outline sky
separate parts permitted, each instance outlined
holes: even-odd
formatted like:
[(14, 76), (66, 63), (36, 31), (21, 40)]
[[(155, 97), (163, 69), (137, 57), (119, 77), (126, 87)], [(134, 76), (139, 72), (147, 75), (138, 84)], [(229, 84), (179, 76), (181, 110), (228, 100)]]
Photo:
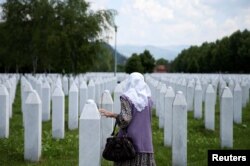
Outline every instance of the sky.
[[(242, 30), (246, 29), (250, 30), (250, 0), (87, 0), (90, 4), (92, 10), (109, 9), (117, 9), (118, 15), (114, 18), (118, 28), (117, 35), (117, 45), (149, 45), (158, 46), (181, 45), (199, 45), (206, 41), (211, 42), (220, 39), (224, 36), (228, 36), (237, 30)], [(110, 34), (113, 36), (109, 41), (110, 44), (114, 43), (114, 31)], [(6, 0), (0, 0), (0, 3), (4, 1)]]
[(211, 42), (226, 36), (230, 35), (237, 30), (242, 30), (246, 29), (250, 30), (250, 0), (89, 0), (92, 10), (105, 9), (114, 9), (118, 11), (118, 15), (116, 16), (115, 21), (118, 27), (117, 38), (117, 45), (152, 45), (157, 46), (180, 45), (199, 45), (206, 41)]

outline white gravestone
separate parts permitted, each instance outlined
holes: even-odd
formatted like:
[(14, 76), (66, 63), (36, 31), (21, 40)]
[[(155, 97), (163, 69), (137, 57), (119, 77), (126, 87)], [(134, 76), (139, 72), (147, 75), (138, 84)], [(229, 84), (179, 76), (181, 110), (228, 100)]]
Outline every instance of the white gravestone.
[(9, 82), (10, 81), (6, 81), (4, 85), (5, 85), (6, 89), (8, 90), (9, 96), (9, 116), (11, 119), (12, 115), (12, 104), (11, 91), (11, 86)]
[(197, 83), (195, 88), (194, 103), (194, 117), (197, 119), (201, 119), (202, 117), (202, 88), (200, 84), (198, 83)]
[(101, 117), (96, 105), (94, 101), (92, 100), (88, 100), (83, 109), (82, 113), (80, 117), (79, 136), (79, 166), (100, 166), (101, 162)]
[(192, 111), (193, 110), (194, 100), (194, 85), (192, 81), (189, 81), (187, 88), (187, 95), (186, 93), (187, 99), (187, 107), (188, 111)]
[(9, 95), (8, 91), (5, 86), (0, 84), (0, 138), (8, 138), (9, 136), (9, 107), (8, 109), (9, 105)]
[(164, 111), (165, 113), (164, 118), (165, 116), (164, 127), (164, 145), (167, 146), (172, 146), (172, 126), (173, 128), (172, 122), (173, 124), (172, 118), (173, 112), (172, 108), (174, 99), (175, 98), (175, 94), (173, 89), (172, 87), (168, 87), (166, 91), (165, 100), (165, 107)]
[[(113, 128), (113, 120), (112, 118), (108, 118), (104, 116), (102, 117), (101, 118), (102, 134), (102, 147), (104, 150), (104, 145), (105, 147), (107, 137), (109, 137), (112, 132)], [(107, 90), (106, 90), (102, 93), (101, 102), (101, 108), (103, 108), (111, 112), (113, 112), (113, 102), (110, 92)]]
[(81, 85), (80, 86), (80, 99), (79, 103), (80, 103), (79, 115), (81, 115), (84, 105), (85, 105), (88, 98), (88, 90), (87, 85), (85, 81), (82, 81)]
[(234, 105), (233, 103), (234, 110), (233, 113), (234, 111), (233, 116), (234, 122), (238, 124), (242, 123), (242, 90), (239, 84), (237, 83), (236, 83), (233, 93), (233, 101)]
[(242, 90), (242, 106), (245, 107), (247, 103), (247, 95), (249, 95), (247, 84), (244, 80), (241, 84)]
[[(160, 101), (157, 97), (156, 102), (156, 116), (159, 117), (160, 109)], [(159, 97), (160, 95), (160, 90), (162, 86), (162, 84), (159, 80), (156, 90), (156, 96)]]
[(60, 87), (56, 87), (53, 93), (52, 98), (52, 137), (55, 138), (59, 138), (63, 139), (64, 137), (65, 128), (64, 124), (65, 116), (64, 114), (65, 110), (65, 103), (64, 94), (61, 88)]
[(174, 100), (173, 105), (173, 124), (172, 151), (172, 165), (178, 165), (183, 166), (187, 165), (187, 105), (185, 97), (182, 92), (178, 91)]
[(101, 89), (101, 84), (102, 84), (100, 79), (97, 79), (95, 82), (95, 101), (98, 107), (100, 107), (100, 103), (101, 93), (102, 92)]
[(117, 84), (116, 88), (115, 86), (114, 95), (114, 113), (115, 113), (119, 114), (121, 109), (121, 106), (120, 97), (122, 94), (123, 93), (121, 84)]
[(210, 130), (214, 130), (215, 128), (215, 98), (214, 100), (215, 96), (215, 93), (212, 85), (210, 84), (209, 84), (206, 91), (205, 100), (205, 128)]
[(25, 120), (24, 127), (24, 156), (25, 160), (34, 161), (39, 161), (40, 157), (41, 157), (42, 143), (42, 118), (41, 101), (36, 91), (32, 91), (27, 98), (26, 103), (25, 101), (26, 108), (24, 111)]
[(68, 79), (65, 75), (63, 78), (63, 90), (65, 95), (68, 95), (68, 91), (69, 91), (68, 89), (69, 85), (68, 87), (69, 82), (68, 84)]
[(95, 84), (93, 80), (90, 80), (88, 86), (88, 99), (90, 99), (94, 100), (95, 98)]
[[(26, 111), (26, 104), (25, 103), (27, 98), (30, 92), (31, 93), (33, 91), (34, 91), (30, 83), (26, 83), (28, 84), (25, 84), (23, 92), (23, 96), (21, 104), (22, 104), (22, 111), (23, 113), (25, 109)], [(23, 116), (23, 126), (25, 121), (25, 116)]]
[(160, 95), (158, 99), (159, 101), (160, 99), (159, 106), (160, 104), (159, 117), (159, 128), (163, 128), (164, 126), (164, 122), (165, 116), (164, 118), (165, 112), (165, 103), (164, 105), (165, 101), (164, 99), (165, 97), (167, 88), (165, 84), (162, 84), (162, 86), (160, 90)]
[(233, 97), (231, 92), (229, 88), (227, 87), (223, 90), (221, 101), (220, 120), (220, 137), (221, 145), (222, 149), (224, 147), (232, 148), (233, 146)]
[(69, 89), (74, 81), (74, 78), (71, 76), (69, 80)]
[(70, 89), (69, 94), (69, 102), (68, 119), (68, 127), (70, 130), (77, 129), (78, 127), (78, 106), (79, 108), (78, 103), (78, 89), (75, 83), (76, 82), (73, 82)]
[(39, 80), (37, 80), (36, 83), (36, 87), (37, 95), (38, 93), (40, 100), (42, 97), (42, 82)]
[(46, 80), (42, 86), (42, 99), (41, 97), (42, 101), (42, 121), (46, 121), (50, 120), (50, 104), (51, 100), (50, 91), (50, 86), (48, 82)]

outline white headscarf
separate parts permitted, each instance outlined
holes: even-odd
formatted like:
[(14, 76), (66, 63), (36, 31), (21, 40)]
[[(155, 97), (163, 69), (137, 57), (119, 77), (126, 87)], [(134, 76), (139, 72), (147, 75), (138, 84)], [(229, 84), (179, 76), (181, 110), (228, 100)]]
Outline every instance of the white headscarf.
[(147, 84), (145, 83), (143, 75), (137, 72), (135, 72), (130, 74), (127, 80), (124, 93), (122, 94), (124, 95), (130, 99), (130, 100), (134, 105), (139, 112), (143, 111), (144, 109), (148, 104), (148, 97), (151, 97), (151, 92)]

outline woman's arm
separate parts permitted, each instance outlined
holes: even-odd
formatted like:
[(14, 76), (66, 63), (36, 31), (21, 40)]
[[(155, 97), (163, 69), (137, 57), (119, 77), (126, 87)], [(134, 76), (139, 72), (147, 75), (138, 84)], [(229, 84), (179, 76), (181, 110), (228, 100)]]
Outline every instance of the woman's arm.
[(105, 116), (111, 118), (115, 118), (119, 115), (118, 114), (108, 111), (104, 109), (99, 109), (100, 112), (102, 116)]
[(132, 119), (132, 113), (131, 108), (128, 101), (122, 98), (121, 99), (121, 110), (120, 114), (113, 113), (104, 109), (99, 109), (100, 112), (102, 116), (110, 117), (111, 118), (115, 118), (117, 121), (118, 126), (121, 128), (126, 128), (129, 124)]

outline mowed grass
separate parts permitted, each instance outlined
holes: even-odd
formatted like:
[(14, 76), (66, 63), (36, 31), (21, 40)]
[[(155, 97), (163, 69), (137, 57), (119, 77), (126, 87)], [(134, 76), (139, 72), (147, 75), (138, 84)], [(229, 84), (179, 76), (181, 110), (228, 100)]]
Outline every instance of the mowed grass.
[[(68, 97), (65, 98), (65, 139), (62, 140), (52, 139), (52, 126), (51, 121), (42, 123), (42, 156), (40, 161), (36, 163), (28, 162), (24, 160), (24, 131), (22, 123), (21, 103), (20, 92), (20, 85), (18, 85), (15, 101), (13, 105), (13, 116), (10, 121), (10, 135), (8, 139), (0, 138), (0, 166), (29, 166), (40, 165), (47, 166), (45, 165), (54, 166), (67, 166), (78, 165), (79, 145), (78, 130), (74, 130), (72, 131), (68, 130)], [(188, 112), (188, 136), (187, 151), (188, 165), (195, 166), (207, 165), (207, 149), (220, 149), (219, 124), (219, 105), (217, 100), (216, 111), (216, 118), (215, 131), (209, 131), (204, 129), (204, 119), (197, 120), (193, 118), (193, 112)], [(171, 147), (164, 147), (163, 142), (163, 129), (158, 129), (158, 119), (156, 116), (154, 111), (152, 122), (152, 130), (156, 164), (159, 166), (165, 166), (172, 165), (172, 161)], [(234, 124), (234, 149), (250, 149), (249, 132), (250, 134), (250, 103), (243, 109), (243, 123), (239, 125)], [(107, 166), (112, 165), (112, 162), (102, 160), (102, 165)]]

